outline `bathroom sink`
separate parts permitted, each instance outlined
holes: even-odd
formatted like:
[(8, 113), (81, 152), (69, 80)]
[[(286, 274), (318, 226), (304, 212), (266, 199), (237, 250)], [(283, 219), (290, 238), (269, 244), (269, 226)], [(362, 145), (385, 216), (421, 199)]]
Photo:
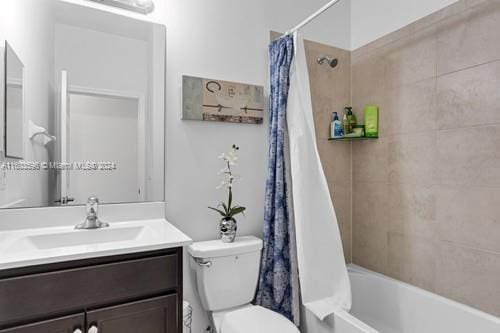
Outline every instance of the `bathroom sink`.
[(76, 230), (68, 232), (36, 235), (27, 237), (27, 240), (38, 249), (48, 249), (95, 244), (126, 241), (132, 241), (138, 239), (146, 227), (141, 226), (137, 226), (136, 227), (88, 230)]
[(72, 260), (140, 252), (157, 250), (182, 246), (190, 244), (192, 240), (164, 219), (154, 219), (150, 220), (141, 220), (117, 222), (110, 223), (109, 227), (97, 229), (83, 230), (76, 230), (74, 222), (70, 225), (44, 228), (11, 230), (0, 232), (0, 270), (4, 269)]

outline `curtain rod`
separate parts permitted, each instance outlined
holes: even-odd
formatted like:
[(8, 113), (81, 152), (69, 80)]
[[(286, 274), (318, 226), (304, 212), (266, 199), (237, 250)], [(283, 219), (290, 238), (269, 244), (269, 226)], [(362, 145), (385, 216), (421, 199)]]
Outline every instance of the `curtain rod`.
[(305, 26), (322, 14), (324, 12), (334, 5), (340, 1), (341, 0), (332, 0), (326, 4), (317, 11), (293, 28), (291, 30), (287, 31), (285, 35), (287, 35), (292, 34)]

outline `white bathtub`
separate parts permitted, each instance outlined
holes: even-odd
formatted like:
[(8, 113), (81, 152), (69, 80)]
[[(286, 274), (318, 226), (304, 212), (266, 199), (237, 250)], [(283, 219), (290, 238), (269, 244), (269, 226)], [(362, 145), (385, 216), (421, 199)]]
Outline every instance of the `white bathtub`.
[(485, 313), (464, 305), (399, 281), (354, 265), (348, 266), (351, 281), (353, 297), (353, 306), (350, 312), (340, 312), (326, 318), (324, 322), (318, 321), (308, 310), (303, 309), (302, 318), (303, 322), (301, 332), (306, 333), (444, 333), (500, 333), (500, 318)]

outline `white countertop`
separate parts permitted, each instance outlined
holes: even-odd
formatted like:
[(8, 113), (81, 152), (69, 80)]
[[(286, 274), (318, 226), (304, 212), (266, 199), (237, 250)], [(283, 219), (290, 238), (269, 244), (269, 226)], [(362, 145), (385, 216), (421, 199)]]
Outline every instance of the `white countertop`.
[(139, 220), (109, 223), (111, 227), (91, 230), (75, 230), (73, 226), (62, 226), (42, 228), (0, 231), (0, 270), (74, 260), (148, 251), (179, 247), (191, 244), (192, 240), (178, 229), (164, 219), (154, 219), (150, 220)]

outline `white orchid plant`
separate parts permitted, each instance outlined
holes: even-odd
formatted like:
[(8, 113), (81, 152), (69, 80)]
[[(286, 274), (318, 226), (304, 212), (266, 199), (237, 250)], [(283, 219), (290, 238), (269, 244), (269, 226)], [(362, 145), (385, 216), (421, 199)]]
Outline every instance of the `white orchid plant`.
[(218, 158), (224, 161), (224, 168), (219, 171), (218, 175), (224, 175), (224, 178), (221, 182), (217, 189), (228, 188), (228, 199), (227, 204), (223, 202), (216, 208), (212, 207), (207, 207), (213, 210), (220, 214), (222, 218), (227, 220), (233, 218), (235, 215), (244, 213), (246, 208), (238, 205), (233, 205), (233, 197), (232, 190), (234, 183), (238, 177), (232, 172), (232, 167), (237, 165), (238, 158), (237, 154), (239, 147), (233, 144), (231, 150), (227, 153), (222, 153)]

